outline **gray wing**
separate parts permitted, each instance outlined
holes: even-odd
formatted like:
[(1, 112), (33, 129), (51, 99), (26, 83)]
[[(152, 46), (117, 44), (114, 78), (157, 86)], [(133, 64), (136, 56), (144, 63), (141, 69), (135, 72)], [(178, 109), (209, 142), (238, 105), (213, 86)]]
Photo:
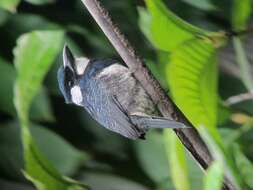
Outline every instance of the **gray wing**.
[(130, 115), (131, 121), (137, 126), (138, 126), (143, 129), (159, 128), (188, 128), (188, 126), (184, 125), (185, 124), (173, 120), (168, 118), (153, 116), (146, 116), (134, 115)]
[(115, 97), (111, 95), (109, 91), (106, 87), (101, 81), (94, 79), (90, 78), (88, 82), (86, 80), (83, 85), (81, 84), (84, 97), (85, 97), (83, 102), (84, 106), (91, 116), (103, 126), (110, 130), (120, 134), (131, 139), (136, 139), (140, 137), (143, 133), (136, 128), (131, 121), (129, 117)]

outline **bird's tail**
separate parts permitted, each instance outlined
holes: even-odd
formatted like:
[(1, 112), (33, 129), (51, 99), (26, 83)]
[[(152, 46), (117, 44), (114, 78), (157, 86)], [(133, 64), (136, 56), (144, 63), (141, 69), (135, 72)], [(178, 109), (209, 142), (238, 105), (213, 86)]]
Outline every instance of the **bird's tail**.
[(144, 116), (134, 115), (130, 115), (131, 120), (133, 123), (141, 128), (147, 129), (154, 128), (190, 128), (182, 123), (175, 121), (174, 120), (162, 117), (150, 116)]

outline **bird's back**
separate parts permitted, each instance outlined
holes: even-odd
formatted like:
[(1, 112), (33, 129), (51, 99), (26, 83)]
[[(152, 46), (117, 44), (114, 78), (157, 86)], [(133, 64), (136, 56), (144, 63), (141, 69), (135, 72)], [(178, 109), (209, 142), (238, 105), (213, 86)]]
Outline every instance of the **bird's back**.
[(87, 68), (83, 77), (80, 82), (83, 89), (84, 101), (84, 106), (91, 115), (95, 119), (101, 124), (105, 127), (111, 130), (121, 134), (130, 138), (137, 138), (141, 136), (145, 131), (138, 128), (133, 124), (128, 116), (133, 113), (138, 113), (149, 114), (154, 112), (154, 106), (152, 102), (146, 93), (137, 81), (132, 75), (128, 68), (120, 64), (113, 60), (104, 60), (100, 62), (97, 60), (94, 62), (90, 62)]

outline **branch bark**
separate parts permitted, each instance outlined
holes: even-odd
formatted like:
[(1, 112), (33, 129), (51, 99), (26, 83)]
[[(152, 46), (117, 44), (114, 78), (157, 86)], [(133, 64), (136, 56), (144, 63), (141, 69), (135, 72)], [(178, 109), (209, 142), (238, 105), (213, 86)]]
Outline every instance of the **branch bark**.
[[(192, 125), (177, 107), (170, 98), (169, 98), (150, 72), (145, 66), (143, 61), (135, 52), (133, 48), (127, 40), (120, 32), (118, 28), (113, 24), (111, 19), (108, 13), (102, 6), (98, 0), (81, 0), (97, 23), (121, 57), (127, 65), (133, 72), (135, 77), (137, 78), (148, 93), (154, 102), (158, 107), (162, 115), (165, 117), (173, 118), (175, 120), (183, 123), (192, 128), (184, 129), (176, 129), (174, 130), (177, 135), (183, 144), (203, 169), (207, 169), (213, 160), (213, 158), (205, 144), (196, 130)], [(224, 181), (223, 190), (234, 190), (236, 189), (227, 177), (226, 177)]]

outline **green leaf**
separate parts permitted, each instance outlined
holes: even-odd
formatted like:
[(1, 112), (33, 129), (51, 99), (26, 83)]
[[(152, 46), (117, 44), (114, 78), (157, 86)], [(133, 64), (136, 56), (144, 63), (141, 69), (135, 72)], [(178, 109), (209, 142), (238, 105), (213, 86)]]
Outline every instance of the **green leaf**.
[(38, 5), (42, 5), (50, 3), (53, 3), (57, 0), (25, 0), (25, 1), (30, 3), (33, 4)]
[(152, 17), (150, 26), (148, 27), (150, 28), (152, 41), (156, 47), (162, 50), (166, 51), (170, 51), (177, 47), (180, 44), (187, 40), (193, 39), (197, 36), (202, 37), (207, 37), (212, 34), (211, 33), (207, 31), (201, 29), (189, 24), (178, 17), (168, 9), (166, 7), (162, 2), (161, 0), (146, 0), (146, 3), (149, 11)]
[(147, 190), (150, 189), (138, 183), (126, 178), (121, 177), (107, 173), (91, 172), (86, 172), (81, 175), (82, 181), (83, 181), (90, 186), (92, 190)]
[(69, 144), (63, 139), (61, 137), (42, 126), (38, 126), (34, 125), (31, 128), (31, 129), (32, 136), (38, 147), (45, 156), (62, 175), (67, 175), (69, 176), (74, 174), (80, 166), (83, 163), (88, 160), (88, 155), (82, 153), (73, 147)]
[(44, 17), (35, 14), (23, 13), (18, 13), (20, 14), (15, 14), (10, 17), (6, 23), (6, 27), (12, 40), (16, 40), (19, 36), (25, 33), (31, 32), (35, 30), (61, 30), (62, 27), (61, 27), (52, 21), (50, 21)]
[[(0, 110), (15, 117), (17, 115), (16, 114), (13, 102), (13, 89), (16, 76), (15, 68), (11, 64), (4, 60), (0, 57), (0, 76), (1, 74), (0, 87), (1, 85), (2, 89), (0, 92)], [(54, 119), (48, 96), (46, 93), (44, 88), (40, 90), (40, 91), (33, 101), (31, 108), (31, 118), (35, 120), (44, 121), (53, 121)]]
[(14, 68), (12, 65), (1, 58), (0, 59), (0, 71), (1, 77), (0, 84), (2, 88), (2, 89), (0, 92), (0, 110), (6, 113), (13, 115), (15, 115), (15, 109), (13, 103), (13, 88), (16, 75)]
[(20, 0), (1, 0), (0, 3), (0, 8), (2, 8), (12, 12), (15, 12), (16, 10), (17, 5), (19, 4)]
[(70, 189), (76, 190), (79, 189), (85, 189), (87, 188), (75, 182), (62, 176), (58, 172), (39, 150), (30, 133), (29, 126), (29, 110), (33, 99), (41, 87), (42, 81), (54, 60), (61, 48), (64, 34), (62, 31), (35, 31), (21, 36), (17, 41), (17, 45), (14, 51), (15, 59), (15, 64), (17, 71), (17, 77), (15, 85), (15, 92), (14, 101), (22, 131), (22, 138), (24, 147), (25, 169), (24, 173), (27, 178), (32, 181), (37, 188), (41, 190)]
[[(40, 150), (45, 156), (62, 175), (67, 175), (69, 176), (76, 172), (80, 165), (84, 163), (88, 160), (88, 155), (82, 153), (73, 147), (67, 142), (59, 136), (42, 126), (32, 125), (31, 129), (32, 135)], [(19, 180), (24, 180), (24, 178), (21, 171), (24, 167), (23, 157), (22, 150), (22, 144), (20, 134), (20, 129), (19, 125), (15, 122), (0, 124), (0, 154), (2, 155), (0, 165), (1, 174), (3, 174), (8, 178)]]
[(24, 164), (23, 160), (22, 147), (22, 143), (20, 135), (20, 128), (16, 125), (10, 124), (12, 123), (9, 123), (5, 124), (0, 124), (0, 153), (1, 157), (0, 166), (1, 176), (7, 178), (5, 179), (10, 179), (18, 181), (24, 181), (24, 177), (23, 177), (21, 169), (23, 169)]
[(138, 12), (139, 18), (138, 23), (141, 30), (144, 35), (151, 41), (152, 41), (150, 26), (151, 26), (152, 17), (150, 13), (146, 9), (142, 7), (138, 7)]
[(210, 43), (197, 39), (187, 41), (174, 50), (171, 54), (170, 59), (170, 63), (167, 67), (167, 80), (169, 84), (173, 98), (178, 106), (189, 119), (195, 127), (204, 126), (210, 129), (215, 128), (217, 123), (217, 107), (218, 103), (217, 90), (217, 67), (216, 50), (214, 46)]
[(0, 184), (1, 190), (36, 190), (33, 187), (27, 184), (24, 184), (13, 181), (8, 181), (4, 179), (1, 179), (0, 177)]
[(193, 6), (202, 10), (208, 11), (215, 10), (216, 8), (212, 3), (210, 0), (181, 0), (184, 1), (186, 3), (187, 3)]
[(164, 88), (165, 90), (167, 87), (167, 83), (163, 74), (161, 70), (162, 69), (164, 68), (162, 64), (161, 66), (161, 64), (156, 62), (157, 63), (155, 63), (150, 60), (146, 60), (146, 62), (145, 62), (148, 68), (154, 76)]
[(207, 171), (207, 173), (204, 179), (204, 190), (221, 190), (222, 188), (223, 178), (224, 174), (223, 167), (222, 163), (218, 161), (214, 161), (209, 167)]
[(37, 95), (35, 97), (33, 101), (32, 102), (30, 111), (30, 115), (31, 119), (34, 119), (40, 121), (44, 121), (51, 122), (55, 120), (54, 115), (53, 117), (53, 112), (51, 107), (49, 97), (45, 88), (41, 88)]
[(236, 54), (236, 59), (239, 66), (240, 67), (241, 75), (242, 80), (246, 88), (250, 91), (252, 91), (253, 89), (253, 79), (251, 75), (250, 67), (251, 67), (244, 49), (241, 41), (238, 37), (234, 37), (233, 40), (233, 42)]
[(15, 104), (20, 120), (27, 120), (30, 106), (34, 97), (37, 93), (40, 88), (44, 75), (46, 74), (59, 51), (62, 43), (63, 36), (63, 32), (59, 31), (36, 31), (23, 35), (18, 39), (16, 48), (14, 50), (15, 60), (14, 60), (18, 75), (17, 75), (15, 91)]
[(57, 189), (68, 190), (82, 190), (86, 189), (85, 187), (78, 183), (60, 175), (56, 169), (51, 164), (41, 153), (34, 142), (26, 128), (24, 128), (23, 131), (26, 130), (23, 135), (24, 140), (25, 144), (24, 150), (25, 156), (25, 169), (24, 173), (27, 179), (28, 179), (33, 182), (37, 189), (42, 190), (46, 189), (47, 190), (53, 190)]
[(247, 24), (249, 20), (252, 10), (252, 0), (233, 0), (233, 4), (232, 8), (231, 17), (233, 29), (238, 30), (243, 30), (247, 28)]
[(135, 152), (136, 152), (139, 163), (143, 169), (151, 179), (153, 179), (155, 182), (160, 183), (164, 181), (169, 179), (169, 165), (167, 160), (166, 153), (164, 150), (164, 147), (162, 135), (154, 131), (152, 131), (147, 134), (147, 139), (144, 143), (144, 141), (136, 141), (135, 144)]
[(201, 136), (208, 147), (209, 150), (214, 159), (215, 160), (222, 164), (224, 169), (226, 169), (225, 171), (226, 175), (236, 188), (237, 189), (241, 189), (240, 185), (242, 180), (240, 175), (238, 173), (238, 169), (237, 171), (235, 163), (231, 156), (225, 148), (223, 144), (223, 143), (215, 141), (215, 140), (210, 134), (206, 128), (202, 126), (201, 125), (198, 129), (198, 131)]
[(201, 167), (199, 167), (198, 163), (196, 161), (189, 152), (185, 151), (186, 157), (187, 160), (186, 160), (188, 171), (189, 177), (190, 189), (199, 189), (202, 185), (203, 176), (205, 171), (203, 171)]
[(169, 160), (171, 174), (174, 185), (175, 186), (177, 190), (188, 190), (190, 187), (188, 172), (187, 166), (185, 153), (184, 151), (184, 147), (174, 132), (170, 130), (164, 130), (164, 137), (166, 150), (167, 152), (167, 156)]
[(242, 178), (247, 185), (252, 189), (253, 189), (253, 180), (252, 182), (253, 176), (253, 165), (250, 161), (243, 153), (240, 149), (238, 145), (234, 144), (233, 149), (234, 156), (238, 169), (239, 167), (239, 172), (242, 177)]
[(4, 23), (5, 25), (5, 23), (9, 17), (10, 13), (9, 15), (8, 11), (4, 10), (5, 9), (0, 8), (0, 25), (1, 27)]

